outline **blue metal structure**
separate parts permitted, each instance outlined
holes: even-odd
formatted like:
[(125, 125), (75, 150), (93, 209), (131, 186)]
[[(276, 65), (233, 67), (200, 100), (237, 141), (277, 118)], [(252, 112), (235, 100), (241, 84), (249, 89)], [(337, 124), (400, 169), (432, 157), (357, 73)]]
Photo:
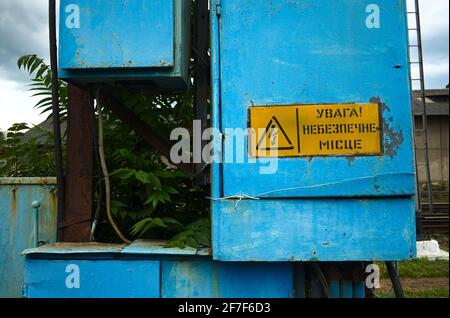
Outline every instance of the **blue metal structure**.
[[(212, 260), (210, 249), (166, 249), (162, 243), (139, 241), (128, 246), (123, 245), (87, 244), (59, 244), (42, 247), (25, 251), (25, 280), (23, 296), (30, 298), (90, 298), (94, 297), (111, 298), (288, 298), (306, 294), (307, 280), (295, 285), (295, 276), (298, 272), (294, 263), (254, 262), (219, 262)], [(338, 287), (334, 292), (334, 297), (348, 296), (352, 298), (364, 298), (365, 292), (357, 287), (365, 285), (362, 281), (349, 281), (329, 280)]]
[(94, 0), (62, 0), (60, 7), (59, 76), (63, 79), (74, 82), (84, 83), (145, 82), (147, 86), (152, 84), (157, 88), (167, 90), (181, 90), (186, 88), (188, 84), (189, 61), (190, 55), (190, 1), (182, 0), (145, 0), (123, 1)]
[[(406, 7), (406, 0), (276, 0), (211, 0), (212, 126), (222, 132), (223, 144), (216, 140), (215, 147), (223, 160), (212, 164), (212, 250), (167, 249), (160, 243), (139, 241), (128, 246), (92, 244), (46, 246), (26, 252), (24, 297), (145, 297), (152, 298), (207, 297), (324, 297), (323, 277), (315, 271), (317, 264), (325, 268), (329, 296), (333, 298), (363, 298), (366, 293), (364, 279), (354, 273), (361, 269), (354, 264), (343, 262), (398, 261), (413, 258), (416, 254), (412, 120), (409, 78)], [(62, 0), (61, 18), (60, 72), (65, 79), (86, 83), (150, 81), (167, 90), (179, 89), (187, 84), (188, 0), (119, 2), (76, 0), (70, 2)], [(254, 109), (294, 106), (301, 112), (311, 105), (344, 105), (375, 104), (379, 116), (376, 130), (381, 151), (373, 153), (299, 156), (255, 159), (249, 154), (241, 164), (225, 161), (236, 150), (234, 140), (226, 131), (251, 128), (251, 114)], [(272, 164), (278, 168), (271, 174), (261, 174), (262, 168)], [(79, 26), (73, 16), (78, 10), (80, 19)], [(146, 34), (157, 41), (145, 41)]]
[[(406, 1), (377, 0), (331, 1), (304, 0), (288, 1), (269, 1), (212, 0), (213, 125), (225, 135), (223, 149), (219, 149), (225, 163), (213, 165), (213, 242), (215, 259), (227, 261), (325, 261), (400, 260), (415, 257), (414, 166), (408, 56)], [(253, 164), (247, 157), (245, 163), (229, 163), (224, 160), (235, 149), (234, 138), (227, 138), (226, 129), (247, 129), (250, 109), (259, 106), (297, 105), (322, 104), (356, 104), (369, 102), (380, 103), (381, 115), (382, 154), (358, 156), (353, 155), (282, 158), (259, 160)], [(274, 174), (260, 174), (261, 168), (276, 162), (277, 170)]]
[[(23, 268), (24, 260), (21, 254), (23, 250), (35, 246), (35, 241), (39, 241), (50, 243), (54, 243), (56, 239), (56, 203), (55, 188), (56, 180), (52, 178), (0, 178), (0, 298), (15, 298), (21, 296), (23, 281)], [(32, 207), (32, 201), (39, 201), (41, 204), (38, 215)], [(36, 216), (38, 216), (39, 227), (39, 236), (36, 240), (35, 230)]]

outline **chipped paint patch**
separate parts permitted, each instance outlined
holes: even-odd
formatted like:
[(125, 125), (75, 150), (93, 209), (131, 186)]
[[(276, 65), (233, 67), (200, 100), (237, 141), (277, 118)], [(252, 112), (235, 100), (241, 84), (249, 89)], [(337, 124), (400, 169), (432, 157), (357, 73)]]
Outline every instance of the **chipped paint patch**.
[(382, 117), (383, 142), (384, 152), (388, 157), (393, 158), (397, 155), (398, 150), (402, 145), (404, 141), (404, 137), (402, 129), (396, 129), (392, 126), (394, 121), (392, 115), (390, 118), (387, 113), (391, 113), (391, 108), (385, 103), (383, 103), (380, 97), (374, 97), (369, 100), (373, 103), (377, 103), (380, 105)]

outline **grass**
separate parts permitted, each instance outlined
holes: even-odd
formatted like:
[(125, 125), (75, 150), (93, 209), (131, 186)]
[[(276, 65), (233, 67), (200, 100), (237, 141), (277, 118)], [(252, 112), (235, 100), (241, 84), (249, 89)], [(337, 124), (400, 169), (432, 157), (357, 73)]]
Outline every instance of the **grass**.
[[(449, 289), (442, 286), (442, 278), (449, 278), (449, 261), (445, 260), (441, 260), (431, 261), (427, 259), (417, 259), (412, 261), (400, 262), (399, 267), (400, 277), (405, 284), (408, 280), (410, 285), (412, 279), (415, 285), (420, 284), (420, 287), (410, 288), (413, 286), (404, 286), (405, 297), (410, 298), (449, 298)], [(385, 280), (389, 280), (389, 276), (385, 264), (381, 262), (377, 263), (381, 270), (381, 277)], [(377, 292), (377, 295), (382, 296), (383, 292)], [(417, 281), (421, 279), (426, 279), (423, 282)], [(392, 294), (388, 296), (386, 297), (394, 297)]]
[(449, 298), (449, 289), (434, 289), (422, 291), (418, 291), (413, 289), (407, 288), (404, 291), (406, 299), (407, 298)]
[[(399, 265), (400, 278), (426, 278), (449, 277), (449, 261), (445, 260), (440, 260), (432, 261), (425, 259), (418, 259), (410, 261), (402, 262)], [(381, 270), (381, 278), (389, 278), (388, 272), (384, 263), (378, 262), (377, 264)]]
[[(417, 290), (410, 288), (404, 288), (404, 292), (405, 298), (449, 298), (449, 290), (440, 288), (425, 290)], [(395, 298), (395, 296), (393, 292), (389, 294), (383, 294), (383, 293), (378, 291), (378, 292), (374, 293), (379, 297), (384, 298)]]

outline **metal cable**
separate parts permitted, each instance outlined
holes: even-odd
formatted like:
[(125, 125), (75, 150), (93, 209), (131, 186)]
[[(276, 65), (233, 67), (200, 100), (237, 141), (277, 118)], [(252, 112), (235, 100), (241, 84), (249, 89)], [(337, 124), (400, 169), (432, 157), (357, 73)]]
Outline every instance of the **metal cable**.
[(131, 244), (133, 242), (126, 238), (118, 227), (113, 218), (111, 210), (111, 190), (109, 174), (106, 163), (104, 151), (104, 144), (103, 123), (103, 119), (102, 106), (98, 104), (98, 115), (99, 119), (98, 132), (98, 145), (99, 151), (102, 170), (104, 177), (105, 188), (106, 196), (106, 204), (107, 216), (110, 223), (114, 230), (121, 240), (127, 244)]

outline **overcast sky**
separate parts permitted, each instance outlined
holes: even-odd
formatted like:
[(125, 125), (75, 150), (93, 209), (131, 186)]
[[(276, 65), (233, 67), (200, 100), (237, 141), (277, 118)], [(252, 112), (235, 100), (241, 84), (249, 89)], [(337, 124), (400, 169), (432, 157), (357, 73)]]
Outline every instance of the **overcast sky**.
[[(17, 70), (16, 61), (20, 56), (28, 54), (37, 54), (48, 61), (47, 0), (0, 0), (0, 130), (5, 130), (17, 122), (26, 122), (30, 124), (37, 124), (46, 118), (39, 116), (39, 111), (32, 108), (37, 101), (30, 97), (27, 87), (29, 79), (25, 72)], [(426, 78), (427, 88), (442, 88), (448, 84), (449, 72), (449, 0), (421, 0), (422, 5), (423, 41), (425, 52)]]

